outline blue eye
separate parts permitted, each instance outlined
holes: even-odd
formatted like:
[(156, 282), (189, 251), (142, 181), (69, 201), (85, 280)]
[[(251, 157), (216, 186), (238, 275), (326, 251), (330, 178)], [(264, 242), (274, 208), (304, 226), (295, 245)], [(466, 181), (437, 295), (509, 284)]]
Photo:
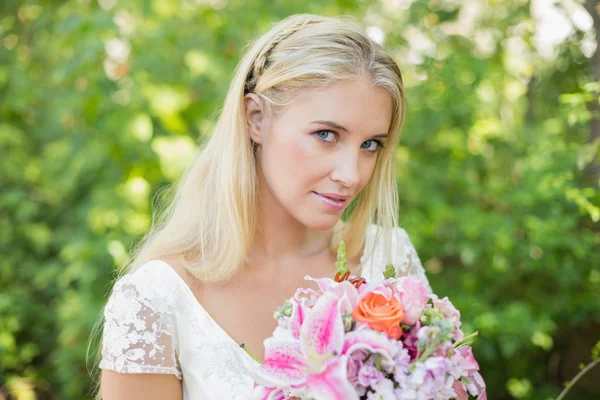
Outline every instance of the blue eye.
[[(383, 143), (378, 140), (373, 139), (364, 142), (360, 147), (372, 153), (377, 153), (381, 148), (385, 147)], [(336, 142), (336, 136), (338, 135), (336, 132), (327, 130), (316, 131), (315, 133), (320, 140), (327, 143), (332, 143)]]
[(326, 142), (330, 143), (334, 141), (333, 139), (328, 139), (330, 135), (334, 135), (334, 132), (326, 130), (324, 130), (316, 132), (316, 134), (319, 138), (320, 139)]
[[(380, 148), (383, 148), (383, 143), (377, 140), (369, 140), (364, 142), (362, 147), (373, 153), (377, 152)], [(374, 149), (373, 146), (373, 145), (375, 145)], [(366, 143), (366, 148), (365, 146)]]

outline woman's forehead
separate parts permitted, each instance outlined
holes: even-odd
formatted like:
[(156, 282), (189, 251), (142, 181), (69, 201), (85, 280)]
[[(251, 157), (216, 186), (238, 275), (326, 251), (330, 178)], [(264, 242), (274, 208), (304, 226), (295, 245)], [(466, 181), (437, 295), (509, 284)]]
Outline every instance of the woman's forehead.
[(303, 91), (299, 93), (291, 104), (283, 110), (279, 118), (286, 120), (293, 120), (300, 123), (311, 124), (315, 121), (328, 121), (333, 122), (343, 127), (350, 132), (358, 130), (366, 134), (375, 134), (388, 132), (392, 114), (392, 99), (388, 92), (384, 89), (374, 86), (365, 79), (335, 83), (326, 87)]

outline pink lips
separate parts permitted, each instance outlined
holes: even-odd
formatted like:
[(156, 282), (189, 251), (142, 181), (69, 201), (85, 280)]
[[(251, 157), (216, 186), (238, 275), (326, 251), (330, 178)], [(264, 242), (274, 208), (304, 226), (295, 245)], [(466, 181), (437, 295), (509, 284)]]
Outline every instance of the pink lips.
[(313, 192), (322, 203), (328, 208), (333, 211), (339, 212), (343, 210), (346, 206), (348, 196), (344, 196), (332, 195), (336, 197), (330, 197), (324, 194), (320, 194), (316, 192)]

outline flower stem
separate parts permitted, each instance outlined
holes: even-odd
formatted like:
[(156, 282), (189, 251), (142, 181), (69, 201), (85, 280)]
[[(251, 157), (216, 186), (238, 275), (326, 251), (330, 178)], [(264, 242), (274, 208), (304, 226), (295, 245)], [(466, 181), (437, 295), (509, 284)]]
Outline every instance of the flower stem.
[(479, 335), (479, 331), (475, 331), (475, 332), (469, 335), (465, 336), (462, 340), (455, 342), (453, 346), (456, 348), (457, 348), (463, 345), (469, 345), (473, 343), (474, 339), (474, 337)]
[(239, 345), (251, 358), (257, 362), (257, 363), (262, 364), (259, 360), (250, 353), (245, 345), (243, 343)]
[(576, 375), (574, 379), (570, 382), (560, 394), (557, 398), (556, 400), (560, 400), (563, 399), (570, 390), (579, 379), (586, 373), (599, 363), (600, 363), (600, 358), (597, 358), (589, 364)]

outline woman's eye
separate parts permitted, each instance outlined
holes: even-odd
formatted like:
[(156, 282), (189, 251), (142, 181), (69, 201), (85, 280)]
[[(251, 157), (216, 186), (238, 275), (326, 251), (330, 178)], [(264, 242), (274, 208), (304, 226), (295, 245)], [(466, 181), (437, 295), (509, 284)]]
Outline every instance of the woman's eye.
[(320, 131), (316, 132), (316, 134), (319, 138), (320, 139), (326, 142), (333, 142), (335, 138), (334, 137), (334, 132), (325, 130)]
[(365, 142), (364, 142), (362, 146), (364, 148), (371, 152), (377, 152), (382, 146), (381, 142), (380, 142), (376, 140), (369, 140)]

